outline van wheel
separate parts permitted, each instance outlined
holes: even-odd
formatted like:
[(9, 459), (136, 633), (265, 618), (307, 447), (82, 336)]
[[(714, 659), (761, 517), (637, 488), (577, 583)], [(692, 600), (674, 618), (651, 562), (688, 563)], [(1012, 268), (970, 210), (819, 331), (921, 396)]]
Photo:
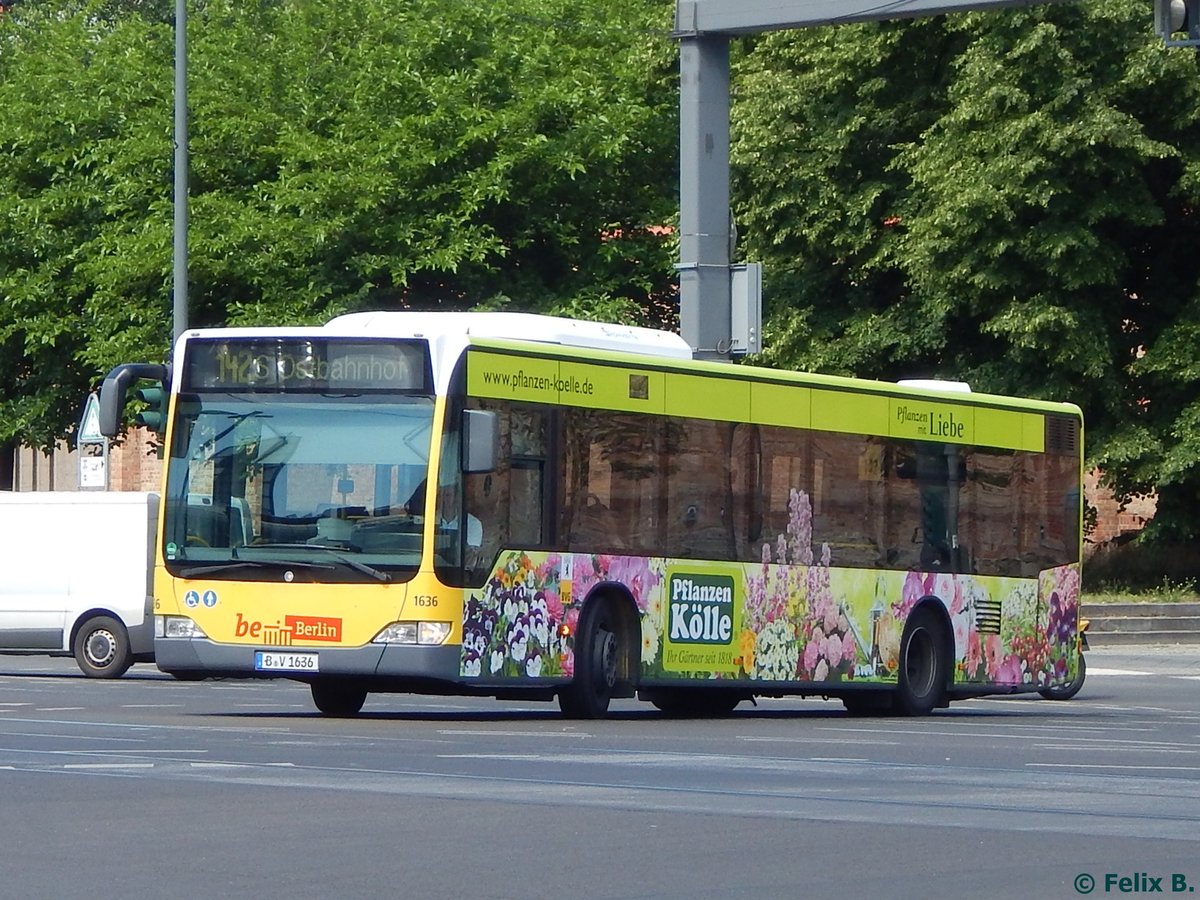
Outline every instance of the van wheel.
[(360, 712), (366, 700), (367, 690), (346, 682), (321, 680), (312, 682), (310, 688), (314, 704), (322, 714), (332, 717), (352, 717)]
[(115, 619), (107, 616), (97, 616), (88, 620), (79, 628), (73, 643), (73, 653), (79, 667), (85, 675), (95, 678), (118, 678), (132, 666), (133, 659), (127, 632), (123, 625)]

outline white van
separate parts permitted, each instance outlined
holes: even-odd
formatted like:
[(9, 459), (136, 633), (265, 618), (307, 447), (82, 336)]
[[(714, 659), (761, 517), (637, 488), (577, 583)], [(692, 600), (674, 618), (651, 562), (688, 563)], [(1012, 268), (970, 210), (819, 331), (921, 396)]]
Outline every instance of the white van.
[(152, 585), (154, 545), (159, 498), (154, 492), (0, 492), (0, 653), (40, 653), (52, 655), (73, 655), (84, 674), (99, 678), (119, 678), (134, 661), (153, 661)]

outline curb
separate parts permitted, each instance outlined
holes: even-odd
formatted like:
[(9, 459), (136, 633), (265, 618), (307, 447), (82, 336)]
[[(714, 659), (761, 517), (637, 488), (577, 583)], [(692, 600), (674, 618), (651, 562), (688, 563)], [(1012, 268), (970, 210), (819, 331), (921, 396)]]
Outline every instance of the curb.
[(1124, 646), (1137, 644), (1188, 645), (1200, 645), (1200, 603), (1120, 603), (1088, 605), (1084, 602), (1081, 613), (1089, 619), (1088, 640), (1092, 647)]

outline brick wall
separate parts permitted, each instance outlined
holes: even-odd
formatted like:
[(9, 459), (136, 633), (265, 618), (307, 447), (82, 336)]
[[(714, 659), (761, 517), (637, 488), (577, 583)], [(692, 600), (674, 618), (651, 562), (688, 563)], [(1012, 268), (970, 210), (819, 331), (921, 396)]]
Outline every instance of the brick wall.
[(1133, 500), (1122, 510), (1111, 491), (1099, 484), (1100, 472), (1090, 472), (1085, 477), (1084, 485), (1086, 501), (1097, 510), (1096, 528), (1087, 537), (1088, 544), (1101, 544), (1124, 535), (1139, 532), (1154, 516), (1156, 509), (1156, 498), (1152, 496)]
[[(162, 467), (157, 455), (153, 434), (145, 429), (136, 429), (129, 432), (122, 444), (110, 446), (107, 466), (108, 472), (108, 489), (114, 491), (159, 491)], [(79, 491), (79, 456), (74, 449), (65, 444), (59, 444), (51, 454), (24, 447), (18, 448), (14, 466), (14, 488), (18, 491)]]

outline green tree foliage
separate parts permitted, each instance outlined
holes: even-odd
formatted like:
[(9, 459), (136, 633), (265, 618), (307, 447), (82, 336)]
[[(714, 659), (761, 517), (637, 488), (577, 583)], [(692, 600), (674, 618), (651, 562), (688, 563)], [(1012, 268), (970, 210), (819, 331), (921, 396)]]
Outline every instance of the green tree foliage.
[(1200, 71), (1192, 51), (1166, 51), (1151, 33), (1150, 10), (1135, 0), (1087, 0), (1078, 3), (768, 35), (753, 42), (736, 64), (734, 122), (735, 202), (749, 257), (764, 260), (769, 299), (768, 357), (780, 365), (885, 378), (936, 376), (970, 381), (976, 389), (1077, 402), (1087, 415), (1089, 455), (1124, 496), (1156, 490), (1160, 508), (1148, 536), (1175, 539), (1200, 536), (1200, 263), (1197, 206), (1200, 199)]
[[(652, 227), (673, 220), (677, 206), (675, 49), (668, 37), (671, 7), (660, 0), (612, 0), (582, 5), (561, 0), (516, 0), (502, 4), (470, 4), (449, 0), (340, 0), (334, 5), (285, 0), (207, 0), (189, 5), (190, 211), (190, 325), (303, 323), (362, 308), (504, 307), (660, 323), (669, 313), (674, 256), (671, 239)], [(0, 224), (0, 362), (11, 375), (0, 383), (0, 435), (46, 446), (76, 422), (83, 394), (113, 363), (165, 358), (171, 330), (174, 32), (162, 0), (39, 0), (22, 4), (0, 22)]]

